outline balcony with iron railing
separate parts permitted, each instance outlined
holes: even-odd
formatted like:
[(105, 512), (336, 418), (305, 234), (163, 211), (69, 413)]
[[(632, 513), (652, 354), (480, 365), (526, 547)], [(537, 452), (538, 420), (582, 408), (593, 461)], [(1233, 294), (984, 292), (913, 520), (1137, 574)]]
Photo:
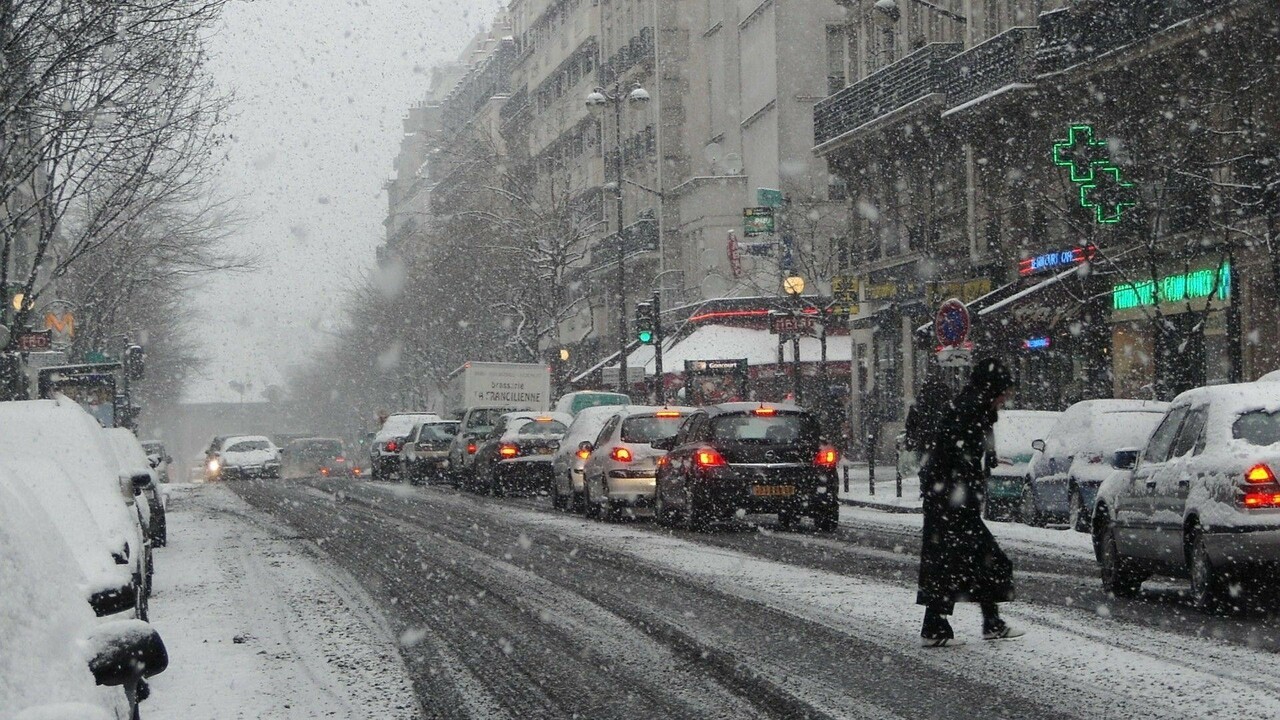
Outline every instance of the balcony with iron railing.
[(948, 107), (956, 107), (973, 101), (1012, 85), (1032, 83), (1035, 75), (1035, 53), (1037, 29), (1033, 27), (1014, 27), (947, 60), (948, 76), (946, 87)]
[(950, 76), (947, 61), (960, 51), (961, 45), (957, 43), (934, 43), (926, 46), (887, 66), (817, 103), (814, 110), (815, 142), (820, 146), (859, 128), (885, 115), (930, 95), (946, 92)]
[(1042, 74), (1064, 70), (1095, 59), (1107, 53), (1150, 38), (1181, 23), (1212, 11), (1239, 4), (1240, 0), (1135, 0), (1128, 2), (1093, 2), (1081, 7), (1070, 7), (1043, 14), (1039, 23), (1040, 36), (1036, 54), (1037, 71)]

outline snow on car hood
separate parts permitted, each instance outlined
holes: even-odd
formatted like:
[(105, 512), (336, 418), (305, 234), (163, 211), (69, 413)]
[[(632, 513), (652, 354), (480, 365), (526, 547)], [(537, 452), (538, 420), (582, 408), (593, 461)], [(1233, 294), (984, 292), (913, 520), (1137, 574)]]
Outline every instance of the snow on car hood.
[(9, 469), (0, 470), (0, 546), (0, 636), (8, 648), (21, 648), (21, 652), (0, 652), (0, 706), (6, 716), (53, 703), (84, 703), (95, 708), (118, 710), (119, 690), (96, 686), (79, 641), (88, 635), (95, 623), (93, 611), (77, 587), (76, 566), (64, 542), (49, 530), (52, 521), (46, 512), (23, 492)]

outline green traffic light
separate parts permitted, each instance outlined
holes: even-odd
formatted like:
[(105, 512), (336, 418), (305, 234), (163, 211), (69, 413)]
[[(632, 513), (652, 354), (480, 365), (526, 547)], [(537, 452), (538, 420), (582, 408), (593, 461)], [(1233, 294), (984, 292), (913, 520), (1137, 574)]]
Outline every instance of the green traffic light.
[(653, 339), (653, 333), (647, 330), (643, 330), (638, 333), (638, 338), (641, 343), (646, 344), (652, 343)]

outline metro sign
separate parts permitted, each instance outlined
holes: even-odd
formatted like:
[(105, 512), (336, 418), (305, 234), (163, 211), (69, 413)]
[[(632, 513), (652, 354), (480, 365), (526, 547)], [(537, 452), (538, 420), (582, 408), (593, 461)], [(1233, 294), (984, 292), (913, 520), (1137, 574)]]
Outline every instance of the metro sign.
[(1097, 253), (1097, 247), (1089, 245), (1046, 253), (1021, 260), (1019, 264), (1019, 274), (1024, 277), (1084, 263), (1093, 260)]

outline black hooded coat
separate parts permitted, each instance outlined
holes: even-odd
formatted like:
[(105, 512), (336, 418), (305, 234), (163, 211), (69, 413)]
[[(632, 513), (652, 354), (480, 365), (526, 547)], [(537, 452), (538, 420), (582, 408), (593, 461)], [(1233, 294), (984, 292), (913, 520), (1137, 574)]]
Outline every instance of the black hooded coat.
[(920, 473), (924, 520), (917, 604), (942, 606), (948, 613), (955, 601), (1002, 602), (1014, 599), (1012, 565), (981, 518), (981, 507), (988, 471), (984, 466), (984, 457), (989, 449), (988, 440), (997, 417), (993, 400), (1014, 384), (1011, 375), (997, 359), (985, 359), (976, 364), (968, 383), (952, 402), (937, 432), (932, 453)]

